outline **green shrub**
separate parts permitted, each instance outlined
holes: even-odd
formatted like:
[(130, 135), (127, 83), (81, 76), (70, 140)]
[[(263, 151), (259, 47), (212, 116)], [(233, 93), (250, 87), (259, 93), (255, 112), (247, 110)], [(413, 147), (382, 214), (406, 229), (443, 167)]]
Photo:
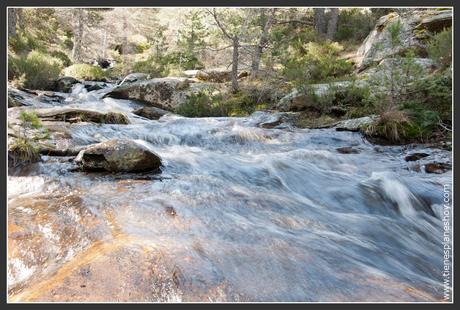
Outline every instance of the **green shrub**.
[(38, 50), (42, 51), (46, 48), (43, 42), (37, 39), (30, 34), (26, 32), (18, 32), (16, 36), (17, 37), (9, 37), (8, 40), (8, 44), (11, 49), (15, 52), (21, 54), (29, 52), (33, 50)]
[(205, 68), (204, 67), (203, 65), (193, 53), (181, 52), (174, 52), (169, 54), (162, 57), (161, 62), (164, 64), (168, 64), (177, 65), (184, 70), (201, 69)]
[(378, 121), (364, 127), (364, 134), (370, 137), (378, 138), (383, 139), (391, 143), (398, 143), (406, 141), (409, 138), (411, 138), (412, 130), (411, 132), (407, 131), (413, 126), (406, 112), (398, 110), (390, 110), (381, 114)]
[(444, 74), (435, 74), (419, 80), (412, 84), (408, 92), (411, 96), (408, 96), (402, 105), (409, 109), (414, 109), (410, 107), (416, 106), (425, 110), (435, 111), (443, 121), (452, 121), (452, 77), (449, 70)]
[(155, 60), (155, 57), (150, 56), (147, 60), (135, 62), (132, 67), (132, 71), (135, 72), (144, 73), (148, 74), (152, 77), (163, 77), (168, 75), (169, 71), (167, 67), (162, 63)]
[(438, 67), (445, 68), (449, 66), (452, 62), (452, 29), (448, 28), (434, 35), (429, 41), (427, 45), (427, 50), (429, 58), (433, 59)]
[(65, 52), (61, 51), (53, 51), (49, 54), (52, 56), (61, 60), (64, 66), (67, 67), (71, 65), (72, 63), (71, 59), (68, 56)]
[(68, 76), (73, 77), (80, 80), (90, 80), (94, 81), (103, 80), (106, 78), (106, 73), (99, 66), (95, 66), (88, 64), (74, 64), (64, 69), (64, 75)]
[(186, 102), (178, 107), (175, 112), (183, 116), (190, 117), (205, 117), (214, 116), (213, 105), (214, 98), (207, 92), (203, 91), (198, 92), (200, 93), (189, 95)]
[(13, 165), (15, 166), (20, 163), (29, 163), (38, 161), (40, 159), (39, 148), (33, 144), (30, 140), (22, 138), (17, 138), (9, 147), (9, 151), (13, 158)]
[(10, 79), (20, 79), (23, 87), (33, 89), (48, 89), (58, 77), (63, 67), (63, 65), (61, 60), (37, 51), (33, 51), (24, 56), (10, 56), (8, 60), (8, 75)]
[(297, 51), (293, 52), (290, 58), (285, 62), (284, 74), (288, 80), (292, 81), (298, 89), (306, 84), (326, 81), (335, 78), (342, 77), (351, 73), (353, 65), (347, 61), (339, 58), (339, 52), (343, 50), (343, 47), (339, 44), (335, 42), (324, 42), (320, 43), (314, 42), (310, 42), (301, 46)]
[(31, 112), (21, 111), (19, 117), (19, 118), (22, 122), (23, 127), (25, 128), (29, 128), (38, 129), (42, 127), (42, 125), (41, 120), (40, 120), (35, 112)]
[(137, 53), (141, 54), (148, 50), (151, 46), (150, 43), (146, 42), (139, 42), (141, 43), (134, 44), (134, 48), (136, 52)]
[(337, 29), (334, 39), (338, 41), (346, 41), (357, 42), (361, 43), (366, 37), (372, 29), (375, 23), (373, 17), (371, 13), (358, 8), (352, 8), (348, 9), (341, 9), (338, 20)]
[[(303, 109), (322, 114), (332, 114), (338, 116), (342, 116), (350, 113), (367, 115), (372, 113), (373, 109), (372, 103), (370, 100), (370, 92), (369, 87), (358, 86), (354, 83), (348, 86), (335, 86), (331, 83), (327, 90), (318, 96), (312, 86), (305, 87), (301, 96), (295, 99), (300, 102), (293, 105), (297, 105)], [(347, 115), (350, 117), (359, 117), (357, 116), (353, 116)]]
[(183, 104), (176, 109), (175, 113), (188, 117), (209, 117), (232, 116), (246, 116), (257, 110), (266, 108), (266, 104), (259, 104), (246, 94), (241, 92), (236, 94), (217, 95), (213, 95), (208, 91), (201, 91), (198, 93), (189, 95), (186, 103)]

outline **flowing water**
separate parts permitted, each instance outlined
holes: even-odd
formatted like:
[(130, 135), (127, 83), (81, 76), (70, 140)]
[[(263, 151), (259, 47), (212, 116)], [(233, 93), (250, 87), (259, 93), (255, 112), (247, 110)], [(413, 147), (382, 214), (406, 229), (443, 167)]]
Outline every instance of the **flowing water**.
[[(187, 118), (167, 114), (157, 121), (148, 120), (130, 113), (140, 104), (126, 100), (100, 99), (105, 90), (88, 93), (78, 84), (61, 106), (74, 106), (106, 111), (120, 111), (129, 114), (131, 125), (71, 124), (71, 143), (84, 145), (116, 138), (134, 139), (152, 149), (163, 159), (162, 174), (119, 174), (72, 172), (73, 163), (67, 158), (43, 156), (41, 162), (9, 172), (8, 196), (9, 246), (8, 276), (10, 301), (441, 301), (443, 296), (443, 224), (442, 220), (443, 186), (451, 183), (452, 172), (437, 175), (417, 171), (417, 165), (403, 160), (409, 149), (399, 146), (373, 146), (358, 133), (338, 132), (333, 129), (298, 129), (288, 125), (273, 129), (259, 128), (258, 123), (272, 120), (274, 115), (262, 111), (245, 118)], [(417, 147), (413, 150), (429, 152), (428, 160), (450, 161), (451, 152)], [(351, 145), (359, 154), (340, 154), (335, 148)], [(36, 103), (35, 107), (48, 107), (47, 103)]]

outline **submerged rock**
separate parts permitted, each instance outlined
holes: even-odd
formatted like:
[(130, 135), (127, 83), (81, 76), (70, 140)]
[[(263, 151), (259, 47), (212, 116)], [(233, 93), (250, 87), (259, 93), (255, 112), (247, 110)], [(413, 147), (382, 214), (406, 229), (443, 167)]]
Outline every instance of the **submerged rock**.
[(358, 154), (359, 152), (359, 151), (351, 147), (341, 147), (336, 149), (339, 153), (344, 154)]
[(169, 112), (158, 108), (152, 107), (143, 107), (132, 112), (135, 114), (139, 116), (153, 120), (157, 120)]
[(405, 161), (417, 161), (425, 157), (428, 157), (429, 155), (430, 154), (422, 153), (415, 153), (408, 155), (405, 157)]
[(451, 170), (451, 165), (447, 163), (443, 163), (435, 162), (433, 163), (429, 163), (425, 165), (425, 171), (426, 173), (430, 173), (441, 174), (446, 172), (449, 170)]
[(160, 168), (161, 164), (161, 160), (159, 156), (143, 145), (131, 140), (121, 139), (115, 139), (93, 145), (92, 145), (80, 152), (75, 160), (76, 163), (84, 170), (91, 171), (104, 170), (112, 172), (138, 172), (156, 170)]

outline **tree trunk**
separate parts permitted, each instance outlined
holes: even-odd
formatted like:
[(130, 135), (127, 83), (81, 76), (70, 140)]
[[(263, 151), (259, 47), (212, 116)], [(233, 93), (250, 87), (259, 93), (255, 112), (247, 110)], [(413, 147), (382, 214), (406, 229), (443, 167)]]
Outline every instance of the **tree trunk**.
[(323, 8), (314, 8), (314, 22), (315, 28), (318, 34), (323, 35), (326, 33), (325, 11), (325, 9)]
[(82, 45), (84, 26), (84, 14), (83, 9), (76, 9), (74, 14), (75, 21), (73, 34), (74, 36), (74, 43), (72, 51), (72, 58), (74, 63), (81, 63), (82, 61)]
[(101, 50), (102, 59), (104, 59), (105, 61), (106, 57), (107, 41), (107, 30), (105, 27), (104, 32), (102, 46), (102, 52)]
[(18, 8), (17, 11), (17, 18), (18, 28), (22, 31), (26, 30), (25, 29), (25, 26), (24, 13), (22, 8)]
[(337, 26), (339, 9), (337, 8), (331, 8), (330, 11), (330, 18), (328, 22), (327, 33), (327, 38), (331, 40), (333, 40), (336, 32), (337, 30)]
[(124, 13), (123, 18), (123, 39), (122, 46), (123, 62), (124, 66), (122, 67), (124, 68), (123, 70), (126, 75), (127, 71), (127, 66), (128, 58), (127, 60), (128, 48), (128, 26), (127, 17)]
[[(252, 64), (251, 69), (251, 77), (254, 78), (258, 75), (259, 71), (260, 62), (264, 47), (268, 41), (268, 33), (272, 25), (273, 21), (274, 10), (273, 8), (267, 19), (262, 32), (258, 45), (256, 46)], [(265, 15), (265, 11), (262, 11), (262, 14)]]
[(16, 36), (16, 32), (17, 14), (17, 9), (13, 8), (8, 8), (8, 37), (10, 37), (12, 38)]
[(232, 82), (232, 91), (233, 93), (237, 93), (239, 89), (238, 84), (238, 71), (239, 45), (239, 39), (237, 36), (233, 36), (233, 47), (232, 68), (232, 74), (231, 78)]

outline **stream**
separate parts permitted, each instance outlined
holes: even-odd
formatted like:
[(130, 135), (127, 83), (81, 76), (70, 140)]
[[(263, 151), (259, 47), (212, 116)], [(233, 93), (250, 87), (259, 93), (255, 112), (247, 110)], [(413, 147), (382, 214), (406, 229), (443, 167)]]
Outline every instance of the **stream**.
[[(8, 179), (8, 287), (9, 301), (167, 301), (308, 301), (312, 302), (369, 301), (441, 301), (443, 297), (443, 187), (452, 184), (452, 172), (430, 174), (417, 170), (417, 165), (434, 161), (451, 161), (451, 152), (419, 146), (376, 146), (366, 141), (360, 133), (336, 131), (332, 129), (302, 129), (283, 124), (272, 129), (260, 128), (258, 124), (271, 121), (276, 115), (259, 111), (247, 117), (189, 118), (168, 114), (155, 121), (130, 113), (141, 105), (133, 101), (108, 98), (100, 99), (107, 89), (88, 92), (78, 83), (62, 102), (35, 102), (26, 109), (74, 107), (127, 113), (131, 124), (121, 125), (73, 123), (65, 144), (87, 145), (117, 138), (127, 138), (143, 144), (158, 154), (163, 160), (162, 173), (117, 174), (73, 171), (71, 157), (42, 156), (42, 161), (17, 169), (10, 169)], [(403, 157), (412, 152), (425, 152), (431, 155), (417, 162), (406, 162)], [(335, 149), (352, 146), (358, 154), (341, 154)]]

